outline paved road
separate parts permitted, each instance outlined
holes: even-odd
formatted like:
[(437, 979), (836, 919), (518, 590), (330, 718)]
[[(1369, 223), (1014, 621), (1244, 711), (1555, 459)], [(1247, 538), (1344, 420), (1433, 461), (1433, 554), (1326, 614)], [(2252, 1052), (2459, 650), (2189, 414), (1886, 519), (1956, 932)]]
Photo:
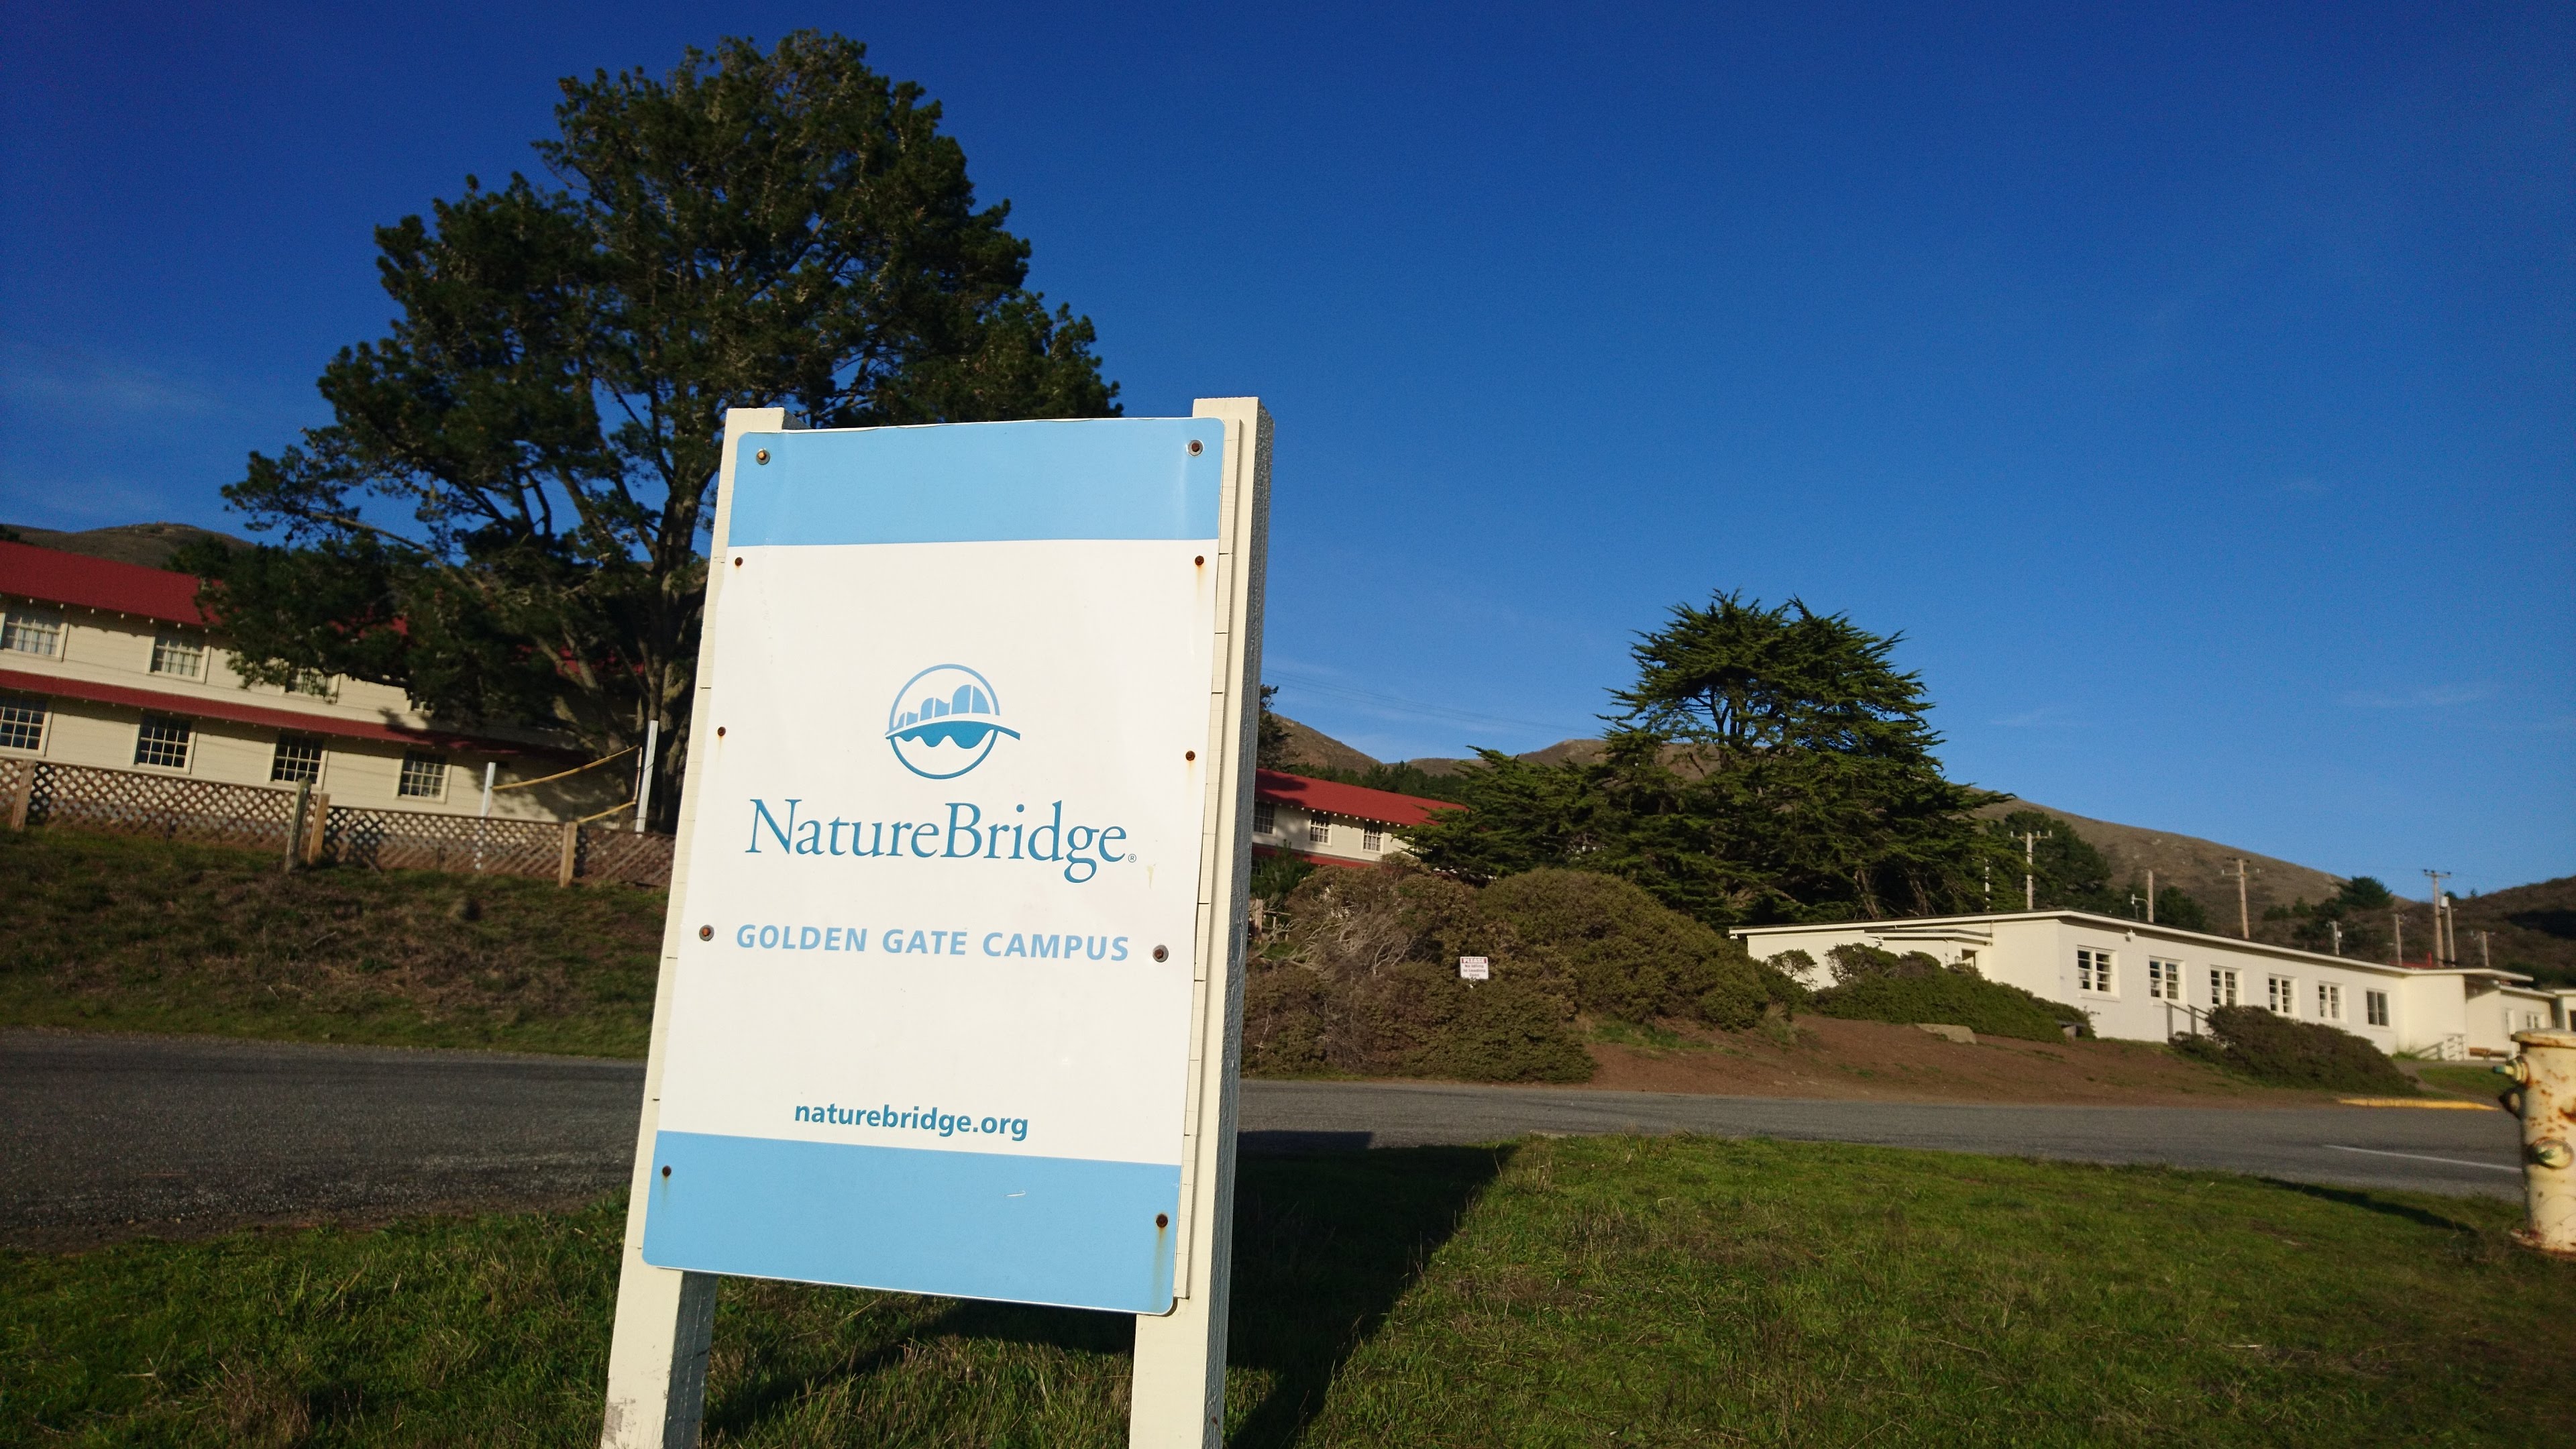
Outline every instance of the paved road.
[(1246, 1083), (1242, 1127), (1257, 1145), (1398, 1146), (1489, 1141), (1531, 1133), (1675, 1132), (1873, 1143), (1892, 1146), (2102, 1162), (2157, 1163), (2342, 1186), (2520, 1198), (2519, 1125), (2505, 1112), (2346, 1108), (2253, 1109), (1881, 1103), (1444, 1085), (1255, 1082)]
[[(544, 1057), (0, 1031), (0, 1241), (41, 1245), (124, 1231), (189, 1232), (245, 1222), (578, 1200), (624, 1182), (640, 1092), (640, 1065)], [(1828, 1140), (2103, 1161), (2146, 1161), (2365, 1188), (2518, 1196), (2515, 1124), (2501, 1112), (2334, 1109), (2284, 1110), (1981, 1106), (1810, 1101), (1430, 1085), (1246, 1083), (1242, 1124), (1248, 1148), (1396, 1146), (1493, 1140), (1527, 1133), (1674, 1132)]]

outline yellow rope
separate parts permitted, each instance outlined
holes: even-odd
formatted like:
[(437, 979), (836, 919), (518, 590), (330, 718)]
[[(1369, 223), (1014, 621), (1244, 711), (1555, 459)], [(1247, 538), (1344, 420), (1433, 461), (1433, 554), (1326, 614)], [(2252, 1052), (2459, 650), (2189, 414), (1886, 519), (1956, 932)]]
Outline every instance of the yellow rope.
[(576, 825), (585, 824), (609, 815), (629, 810), (637, 803), (631, 799), (571, 822)]
[(494, 793), (526, 788), (560, 779), (583, 772), (635, 752), (639, 747), (629, 747), (579, 766), (551, 775), (530, 780), (494, 786)]

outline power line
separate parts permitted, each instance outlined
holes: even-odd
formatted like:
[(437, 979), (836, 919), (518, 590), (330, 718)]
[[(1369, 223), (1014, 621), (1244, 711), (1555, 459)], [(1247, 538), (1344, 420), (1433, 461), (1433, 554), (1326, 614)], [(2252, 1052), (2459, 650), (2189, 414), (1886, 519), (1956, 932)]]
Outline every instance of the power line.
[(1586, 733), (1585, 727), (1569, 727), (1562, 721), (1543, 721), (1499, 715), (1441, 705), (1299, 675), (1287, 670), (1266, 670), (1292, 681), (1297, 689), (1418, 717), (1474, 725), (1519, 727), (1563, 732), (1568, 738)]

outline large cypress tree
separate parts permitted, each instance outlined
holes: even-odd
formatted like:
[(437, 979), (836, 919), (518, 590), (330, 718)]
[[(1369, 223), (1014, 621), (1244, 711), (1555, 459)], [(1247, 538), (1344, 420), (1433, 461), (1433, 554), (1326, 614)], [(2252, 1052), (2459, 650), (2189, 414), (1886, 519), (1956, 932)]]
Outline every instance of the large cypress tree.
[(380, 280), (398, 309), (387, 336), (340, 352), (318, 383), (335, 419), (273, 456), (256, 454), (227, 499), (284, 545), (186, 556), (249, 674), (278, 683), (319, 671), (397, 684), (438, 719), (548, 726), (601, 754), (636, 742), (659, 720), (669, 784), (685, 751), (710, 509), (726, 408), (781, 405), (816, 427), (1114, 414), (1116, 387), (1102, 378), (1090, 323), (1024, 289), (1029, 245), (1006, 229), (1007, 204), (978, 206), (963, 152), (920, 87), (878, 75), (852, 40), (801, 31), (766, 52), (745, 39), (691, 51), (665, 78), (636, 72), (562, 81), (557, 136), (535, 145), (548, 180), (480, 186), (377, 232)]
[(1705, 606), (1681, 605), (1633, 646), (1636, 683), (1615, 692), (1606, 747), (1598, 759), (1540, 766), (1488, 751), (1460, 773), (1458, 796), (1472, 808), (1409, 832), (1425, 863), (1481, 881), (1544, 865), (1571, 865), (1630, 878), (1675, 907), (1715, 924), (1936, 913), (1978, 908), (1982, 869), (1999, 849), (1970, 812), (1999, 797), (1946, 779), (1920, 678), (1891, 662), (1901, 636), (1875, 636), (1841, 615), (1818, 615), (1797, 600), (1772, 608), (1721, 592)]

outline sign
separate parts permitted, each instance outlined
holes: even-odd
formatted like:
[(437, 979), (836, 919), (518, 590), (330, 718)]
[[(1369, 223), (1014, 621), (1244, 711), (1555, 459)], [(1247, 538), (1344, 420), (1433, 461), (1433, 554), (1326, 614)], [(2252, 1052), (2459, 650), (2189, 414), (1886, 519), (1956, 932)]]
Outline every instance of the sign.
[(1199, 985), (1228, 966), (1200, 959), (1211, 872), (1232, 869), (1232, 852), (1215, 841), (1213, 779), (1234, 747), (1221, 719), (1223, 420), (1202, 418), (1031, 422), (742, 435), (737, 441), (693, 741), (685, 877), (675, 883), (676, 933), (641, 1257), (655, 1267), (1158, 1314), (1175, 1303)]
[(1461, 956), (1458, 963), (1458, 971), (1460, 979), (1470, 981), (1481, 981), (1490, 979), (1490, 967), (1489, 958), (1480, 956)]

